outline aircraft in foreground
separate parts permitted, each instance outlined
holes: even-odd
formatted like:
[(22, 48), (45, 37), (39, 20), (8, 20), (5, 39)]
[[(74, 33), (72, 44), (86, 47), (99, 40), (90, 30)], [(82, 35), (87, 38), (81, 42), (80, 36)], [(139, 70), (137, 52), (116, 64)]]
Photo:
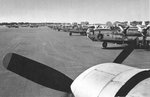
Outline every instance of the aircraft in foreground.
[(124, 49), (119, 55), (113, 62), (114, 63), (107, 63), (99, 64), (90, 68), (79, 75), (74, 81), (70, 78), (64, 74), (54, 69), (43, 64), (22, 56), (15, 53), (9, 53), (4, 57), (3, 62), (3, 66), (7, 69), (17, 74), (34, 82), (49, 88), (68, 93), (68, 97), (150, 97), (150, 91), (149, 93), (150, 87), (150, 69), (141, 69), (124, 65), (122, 63), (134, 49), (136, 45), (134, 45), (136, 41), (135, 40), (131, 42), (131, 44), (124, 48)]

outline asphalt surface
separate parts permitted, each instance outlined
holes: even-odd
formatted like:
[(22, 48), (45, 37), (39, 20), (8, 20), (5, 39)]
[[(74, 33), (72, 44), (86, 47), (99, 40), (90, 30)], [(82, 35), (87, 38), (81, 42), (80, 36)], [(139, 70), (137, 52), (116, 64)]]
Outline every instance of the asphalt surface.
[[(81, 73), (85, 70), (93, 66), (101, 63), (112, 62), (118, 55), (121, 51), (122, 51), (123, 47), (119, 45), (109, 44), (110, 48), (106, 49), (102, 49), (101, 44), (100, 42), (93, 42), (89, 39), (84, 36), (81, 36), (77, 34), (73, 34), (73, 36), (69, 36), (69, 33), (60, 31), (61, 32), (55, 31), (47, 27), (35, 28), (10, 28), (0, 27), (0, 97), (65, 97), (66, 95), (65, 93), (47, 88), (30, 81), (5, 69), (2, 64), (2, 60), (5, 55), (10, 52), (14, 52), (16, 53), (27, 57), (33, 59), (46, 65), (56, 69), (73, 79), (74, 79)], [(150, 50), (138, 49), (137, 49), (133, 51), (133, 53), (122, 63), (124, 64), (140, 68), (150, 68)]]

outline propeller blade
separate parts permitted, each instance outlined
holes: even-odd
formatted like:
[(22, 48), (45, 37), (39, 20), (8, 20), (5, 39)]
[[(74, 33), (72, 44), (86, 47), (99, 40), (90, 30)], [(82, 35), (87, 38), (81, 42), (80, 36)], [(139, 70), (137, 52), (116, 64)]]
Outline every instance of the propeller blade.
[(127, 26), (122, 32), (126, 37), (127, 34), (127, 30), (128, 30), (130, 26)]
[(146, 31), (150, 29), (150, 25), (149, 24), (146, 28)]
[(4, 57), (3, 62), (4, 67), (11, 71), (15, 73), (32, 81), (49, 88), (65, 92), (70, 93), (71, 93), (70, 85), (72, 84), (73, 80), (68, 77), (60, 72), (43, 64), (30, 59), (14, 53), (9, 53)]
[(113, 63), (117, 63), (121, 64), (130, 54), (135, 48), (136, 44), (135, 46), (136, 42), (137, 37), (135, 40), (131, 41), (131, 43), (129, 43), (127, 47), (124, 48), (124, 49), (113, 62)]
[(150, 27), (150, 26), (148, 26), (142, 30), (144, 31), (142, 32), (144, 36), (146, 36)]

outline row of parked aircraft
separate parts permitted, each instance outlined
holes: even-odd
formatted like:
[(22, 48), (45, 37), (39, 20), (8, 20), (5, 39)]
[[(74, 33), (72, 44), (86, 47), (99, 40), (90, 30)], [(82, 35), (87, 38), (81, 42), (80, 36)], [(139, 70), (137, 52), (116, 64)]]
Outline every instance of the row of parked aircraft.
[(67, 94), (66, 97), (150, 97), (150, 69), (140, 69), (135, 67), (131, 67), (126, 65), (121, 64), (130, 54), (134, 49), (136, 40), (135, 38), (128, 46), (124, 48), (124, 49), (112, 63), (105, 63), (99, 64), (88, 69), (82, 73), (74, 80), (68, 77), (68, 76), (53, 68), (38, 62), (28, 58), (24, 56), (19, 55), (15, 53), (9, 53), (5, 56), (3, 60), (3, 64), (4, 68), (17, 74), (23, 77), (36, 83), (46, 87), (52, 89), (59, 91), (61, 91)]
[(121, 44), (128, 44), (136, 38), (136, 47), (141, 48), (149, 48), (150, 38), (150, 25), (140, 25), (132, 26), (128, 24), (128, 25), (117, 24), (117, 25), (109, 27), (108, 26), (94, 25), (84, 25), (78, 24), (80, 25), (57, 25), (49, 26), (52, 28), (59, 31), (64, 30), (62, 31), (69, 32), (70, 37), (73, 33), (77, 33), (81, 35), (85, 35), (90, 39), (93, 41), (96, 41), (103, 42), (102, 45), (103, 48), (107, 48), (108, 44), (108, 43)]
[(36, 24), (26, 24), (22, 25), (14, 24), (8, 24), (10, 25), (6, 25), (6, 27), (11, 28), (15, 28), (24, 27), (37, 28), (40, 26)]
[(150, 25), (144, 26), (138, 25), (136, 26), (125, 26), (127, 27), (118, 26), (107, 29), (100, 29), (102, 28), (94, 29), (93, 28), (88, 32), (88, 36), (91, 40), (95, 41), (99, 41), (103, 42), (102, 45), (105, 49), (106, 48), (108, 43), (123, 44), (128, 44), (133, 40), (136, 38), (137, 39), (136, 42), (136, 46), (139, 47), (149, 48), (150, 36)]

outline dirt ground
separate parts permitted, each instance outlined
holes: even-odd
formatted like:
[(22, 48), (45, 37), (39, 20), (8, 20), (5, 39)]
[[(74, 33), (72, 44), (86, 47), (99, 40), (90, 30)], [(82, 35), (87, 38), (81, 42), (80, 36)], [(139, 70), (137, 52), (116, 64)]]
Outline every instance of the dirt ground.
[[(93, 42), (89, 39), (84, 36), (82, 36), (75, 34), (73, 36), (69, 36), (69, 33), (60, 31), (61, 32), (55, 31), (47, 27), (35, 28), (10, 28), (0, 27), (0, 97), (64, 97), (65, 93), (47, 88), (30, 81), (15, 74), (6, 70), (3, 66), (2, 64), (2, 60), (5, 55), (10, 52), (14, 52), (21, 55), (25, 56), (47, 65), (60, 71), (68, 76), (73, 79), (74, 79), (81, 73), (88, 68), (98, 64), (108, 62), (112, 62), (122, 50), (122, 47), (119, 45), (109, 44), (110, 48), (106, 49), (102, 49), (101, 44), (100, 42)], [(150, 50), (139, 49), (135, 49), (132, 53), (123, 63), (124, 64), (140, 68), (150, 68)]]

